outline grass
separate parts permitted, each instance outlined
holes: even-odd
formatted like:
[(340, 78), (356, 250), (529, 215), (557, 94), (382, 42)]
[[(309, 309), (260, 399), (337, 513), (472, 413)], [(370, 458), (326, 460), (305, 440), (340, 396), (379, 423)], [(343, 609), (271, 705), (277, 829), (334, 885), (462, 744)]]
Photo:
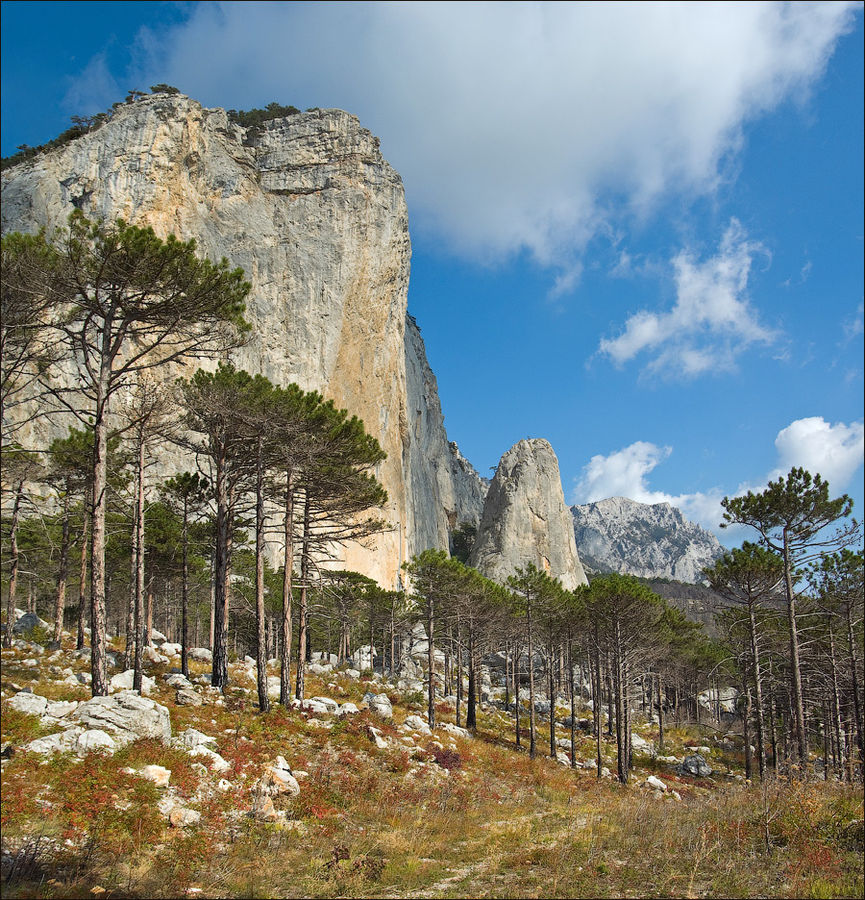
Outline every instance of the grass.
[[(214, 737), (230, 768), (231, 791), (218, 790), (218, 778), (183, 752), (142, 740), (109, 757), (92, 753), (85, 761), (63, 754), (47, 760), (19, 750), (3, 764), (2, 826), (4, 847), (17, 862), (4, 873), (3, 897), (486, 897), (857, 897), (862, 895), (862, 786), (776, 781), (764, 791), (726, 777), (727, 765), (737, 774), (736, 750), (713, 750), (710, 763), (723, 773), (712, 780), (677, 777), (669, 766), (639, 757), (632, 785), (596, 780), (592, 771), (569, 769), (542, 755), (548, 743), (541, 732), (536, 760), (514, 749), (513, 723), (494, 709), (480, 713), (477, 737), (468, 741), (440, 731), (407, 744), (397, 724), (415, 710), (384, 685), (373, 683), (375, 692), (387, 691), (394, 704), (394, 721), (383, 722), (367, 712), (334, 721), (328, 730), (303, 713), (276, 707), (266, 716), (258, 713), (249, 694), (228, 692), (224, 704), (174, 708), (173, 693), (157, 678), (166, 667), (157, 665), (154, 698), (170, 707), (174, 733), (192, 726)], [(274, 798), (285, 821), (267, 825), (249, 818), (253, 784), (276, 755), (284, 755), (299, 776), (301, 795)], [(198, 826), (171, 829), (156, 807), (164, 790), (122, 770), (152, 763), (168, 767), (176, 801), (202, 813)], [(308, 677), (308, 696), (328, 695), (358, 703), (371, 684), (329, 675)], [(3, 708), (2, 739), (18, 747), (42, 733), (37, 719)], [(3, 688), (27, 675), (34, 690), (45, 695), (47, 663), (40, 658), (40, 672), (22, 669), (16, 651), (3, 657)], [(709, 732), (687, 727), (666, 729), (667, 752), (681, 755), (686, 744), (712, 744)], [(660, 799), (638, 786), (653, 772), (682, 797)], [(578, 758), (594, 759), (592, 737), (578, 734)], [(369, 737), (372, 724), (389, 743), (379, 750)], [(74, 687), (54, 685), (58, 697), (81, 697)], [(452, 721), (454, 712), (442, 706), (440, 717)]]

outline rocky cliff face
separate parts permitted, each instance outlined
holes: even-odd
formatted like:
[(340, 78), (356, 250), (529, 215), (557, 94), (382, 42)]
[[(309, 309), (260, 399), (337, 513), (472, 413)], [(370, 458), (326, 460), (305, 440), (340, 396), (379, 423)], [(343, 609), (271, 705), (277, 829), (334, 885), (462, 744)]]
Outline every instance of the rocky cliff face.
[(572, 519), (564, 500), (557, 457), (547, 440), (535, 439), (518, 441), (501, 459), (487, 495), (480, 524), (469, 564), (501, 584), (519, 567), (532, 563), (559, 580), (569, 590), (587, 582), (575, 545)]
[[(389, 454), (377, 473), (390, 495), (384, 514), (394, 529), (378, 538), (375, 549), (349, 546), (341, 563), (393, 586), (400, 562), (428, 546), (447, 548), (447, 532), (454, 518), (478, 519), (484, 484), (446, 440), (435, 384), (417, 328), (405, 318), (411, 249), (402, 181), (379, 153), (378, 140), (351, 115), (338, 110), (314, 110), (246, 129), (231, 123), (223, 109), (206, 109), (186, 96), (161, 94), (119, 107), (108, 124), (62, 147), (12, 167), (3, 173), (2, 231), (62, 226), (76, 207), (92, 218), (150, 225), (161, 236), (195, 237), (202, 254), (242, 267), (253, 286), (246, 311), (255, 335), (249, 345), (235, 354), (235, 363), (280, 385), (295, 381), (306, 390), (316, 389), (361, 418)], [(39, 436), (43, 442), (65, 431), (65, 423), (54, 422)], [(162, 467), (189, 466), (189, 461), (168, 458)]]
[(624, 498), (612, 498), (571, 508), (577, 547), (585, 565), (593, 571), (626, 573), (646, 578), (668, 578), (683, 582), (698, 583), (702, 580), (701, 569), (723, 554), (723, 548), (713, 534), (685, 519), (680, 511), (666, 503), (648, 505)]
[[(409, 477), (407, 489), (411, 499), (409, 517), (414, 553), (429, 548), (448, 548), (450, 534), (459, 522), (468, 521), (477, 524), (481, 517), (487, 486), (472, 466), (461, 454), (456, 444), (448, 443), (437, 388), (436, 378), (428, 364), (420, 331), (413, 317), (408, 316), (405, 338), (408, 428), (409, 438), (404, 468)], [(442, 513), (432, 518), (424, 512), (431, 508)], [(447, 454), (441, 453), (441, 447), (446, 444), (449, 450)]]

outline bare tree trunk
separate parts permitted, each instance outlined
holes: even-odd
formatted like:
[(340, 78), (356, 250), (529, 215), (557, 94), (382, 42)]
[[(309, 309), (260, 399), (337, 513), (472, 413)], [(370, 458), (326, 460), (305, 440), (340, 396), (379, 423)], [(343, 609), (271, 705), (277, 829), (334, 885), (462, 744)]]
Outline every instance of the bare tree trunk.
[(790, 657), (792, 698), (796, 743), (799, 760), (803, 767), (807, 767), (808, 757), (807, 734), (806, 735), (802, 683), (800, 665), (800, 656), (795, 595), (793, 588), (788, 534), (785, 527), (783, 535), (783, 551), (785, 574), (785, 586), (790, 636)]
[(476, 718), (476, 683), (477, 675), (475, 663), (474, 638), (474, 628), (471, 622), (469, 624), (469, 644), (468, 648), (469, 666), (468, 676), (469, 680), (468, 687), (468, 700), (466, 722), (466, 727), (471, 730), (476, 730), (477, 725)]
[(264, 564), (265, 544), (264, 481), (263, 436), (258, 436), (256, 467), (256, 512), (255, 535), (256, 579), (255, 583), (257, 640), (256, 654), (257, 672), (257, 685), (260, 712), (269, 712), (270, 704), (267, 689), (267, 654), (266, 627), (264, 603)]
[(55, 600), (53, 642), (61, 642), (64, 620), (65, 602), (68, 574), (68, 561), (70, 542), (69, 502), (70, 486), (67, 478), (64, 494), (62, 517), (62, 532), (57, 586)]
[(209, 623), (209, 640), (208, 647), (213, 651), (215, 644), (215, 618), (216, 596), (215, 581), (216, 583), (216, 562), (215, 545), (210, 557), (210, 600)]
[(616, 723), (615, 730), (617, 746), (617, 772), (619, 781), (623, 784), (627, 784), (628, 778), (627, 741), (624, 732), (623, 687), (623, 678), (622, 663), (620, 657), (620, 626), (617, 620), (615, 624), (615, 640), (613, 664), (614, 671), (613, 676), (613, 686), (615, 697), (615, 709)]
[(124, 652), (124, 670), (134, 668), (134, 650), (137, 637), (135, 629), (136, 625), (135, 615), (136, 599), (137, 550), (136, 541), (136, 531), (134, 521), (130, 537), (130, 556), (129, 595), (127, 605), (125, 635), (126, 633), (126, 644)]
[(756, 704), (756, 732), (758, 759), (759, 774), (761, 781), (765, 779), (766, 773), (765, 732), (762, 685), (761, 665), (755, 613), (753, 603), (749, 603), (749, 635)]
[(752, 778), (752, 764), (751, 741), (750, 724), (751, 726), (752, 701), (750, 687), (746, 680), (744, 687), (745, 701), (743, 712), (743, 733), (744, 747), (745, 769), (745, 778), (750, 781)]
[(431, 591), (427, 601), (428, 665), (428, 723), (431, 730), (435, 728), (434, 676), (435, 676), (433, 631), (434, 627), (434, 603)]
[(225, 468), (226, 460), (223, 454), (217, 453), (214, 458), (215, 462), (216, 535), (215, 548), (213, 622), (212, 657), (212, 685), (223, 689), (227, 686), (228, 676), (227, 615), (228, 589), (231, 520), (231, 505)]
[(854, 707), (854, 713), (856, 729), (856, 739), (859, 752), (860, 764), (863, 760), (863, 714), (859, 683), (858, 666), (852, 616), (852, 603), (848, 602), (845, 606), (845, 616), (847, 628), (848, 657), (849, 657), (852, 692)]
[(24, 480), (20, 479), (15, 492), (15, 497), (10, 525), (10, 572), (7, 601), (7, 619), (3, 642), (4, 647), (9, 648), (12, 644), (12, 632), (15, 616), (14, 611), (17, 586), (19, 563), (19, 551), (17, 539), (21, 504), (23, 497)]
[(607, 735), (612, 737), (613, 733), (615, 716), (613, 707), (614, 703), (613, 670), (609, 652), (607, 652), (605, 662), (607, 702), (608, 721), (607, 728)]
[(307, 612), (309, 575), (310, 531), (310, 498), (307, 491), (304, 502), (302, 543), (301, 552), (301, 583), (299, 603), (299, 641), (295, 697), (302, 701), (304, 697), (304, 670), (308, 647), (308, 621)]
[(294, 490), (292, 474), (290, 469), (286, 474), (283, 539), (284, 539), (283, 568), (283, 596), (281, 629), (280, 680), (280, 704), (286, 706), (290, 704), (291, 682), (290, 670), (292, 641), (292, 620), (294, 541)]
[[(830, 669), (832, 692), (830, 703), (833, 715), (833, 721), (832, 726), (836, 737), (836, 741), (840, 750), (841, 744), (841, 734), (842, 730), (840, 704), (840, 696), (837, 673), (837, 666), (835, 657), (834, 634), (830, 625), (829, 631)], [(839, 767), (838, 775), (842, 775), (842, 771)], [(828, 760), (826, 760), (826, 765), (828, 768)], [(839, 765), (842, 763), (839, 759)]]
[(595, 725), (596, 759), (597, 778), (601, 779), (602, 775), (603, 762), (601, 745), (602, 741), (602, 709), (601, 705), (602, 687), (601, 655), (599, 641), (599, 629), (595, 623), (595, 685), (593, 689), (594, 696), (593, 701), (593, 709)]
[(574, 674), (573, 651), (572, 639), (569, 631), (568, 637), (567, 650), (568, 682), (571, 721), (570, 724), (570, 744), (571, 768), (576, 768), (575, 741), (576, 722), (575, 717), (575, 691)]
[(79, 591), (76, 622), (76, 650), (84, 649), (85, 644), (84, 621), (85, 623), (87, 569), (89, 542), (90, 513), (89, 508), (91, 503), (88, 491), (84, 497), (83, 510), (83, 516), (79, 576)]
[(553, 664), (554, 652), (553, 647), (549, 646), (550, 664), (548, 668), (548, 691), (550, 707), (549, 715), (550, 715), (549, 727), (550, 749), (551, 758), (556, 759), (557, 755), (555, 732), (555, 698), (556, 694), (554, 680), (554, 668)]
[[(135, 533), (135, 556), (136, 560), (135, 577), (135, 602), (134, 621), (135, 637), (133, 689), (141, 692), (143, 683), (142, 640), (141, 636), (142, 612), (145, 572), (144, 566), (145, 536), (144, 491), (144, 441), (139, 440), (136, 474)], [(148, 610), (148, 624), (147, 643), (149, 646), (152, 629), (151, 611)]]
[(146, 609), (146, 617), (144, 646), (153, 647), (153, 639), (152, 635), (153, 631), (154, 601), (154, 588), (153, 586), (154, 580), (152, 575), (148, 581), (147, 585), (145, 609)]
[(658, 716), (659, 724), (659, 751), (662, 756), (664, 753), (664, 717), (663, 692), (660, 673), (657, 673)]
[(188, 497), (184, 494), (183, 503), (182, 546), (182, 584), (181, 607), (181, 671), (184, 676), (189, 677), (188, 658), (189, 643), (188, 624), (189, 576), (188, 551)]
[[(772, 750), (772, 768), (777, 775), (778, 767), (778, 746), (776, 720), (776, 710), (775, 703), (774, 686), (772, 686), (769, 695), (769, 712), (770, 734), (770, 742)], [(771, 666), (770, 668), (770, 676), (771, 674)]]
[(106, 318), (103, 328), (103, 341), (100, 370), (97, 385), (93, 429), (93, 458), (91, 534), (90, 624), (91, 632), (91, 690), (93, 696), (108, 695), (106, 643), (105, 545), (106, 539), (108, 407), (112, 351), (111, 344), (112, 324), (110, 318)]
[(518, 643), (515, 650), (515, 659), (512, 667), (514, 680), (515, 714), (515, 734), (516, 746), (519, 750), (521, 746), (520, 721), (520, 702), (519, 679), (519, 664), (520, 648)]
[(456, 713), (456, 725), (461, 726), (461, 716), (463, 696), (463, 677), (462, 668), (463, 650), (461, 640), (461, 620), (457, 616), (456, 627), (456, 652), (455, 656), (456, 682), (456, 696), (457, 700)]
[[(834, 743), (831, 738), (832, 729), (830, 723), (829, 702), (824, 698), (822, 702), (822, 708), (823, 712), (822, 721), (823, 747), (823, 773), (824, 781), (829, 781), (830, 759), (833, 751)], [(834, 759), (837, 761), (837, 754)]]
[(510, 686), (509, 682), (510, 672), (509, 668), (510, 664), (509, 642), (505, 641), (504, 647), (505, 663), (505, 710), (508, 711), (510, 706)]
[(631, 681), (630, 666), (626, 656), (622, 663), (622, 681), (623, 703), (624, 734), (627, 772), (629, 773), (633, 765), (632, 731), (631, 726), (630, 689)]
[(530, 733), (530, 757), (534, 758), (536, 754), (536, 731), (535, 724), (536, 720), (535, 703), (534, 676), (534, 658), (533, 633), (531, 611), (531, 599), (527, 596), (527, 606), (526, 608), (527, 626), (528, 662), (529, 676), (529, 701), (530, 707), (529, 711)]

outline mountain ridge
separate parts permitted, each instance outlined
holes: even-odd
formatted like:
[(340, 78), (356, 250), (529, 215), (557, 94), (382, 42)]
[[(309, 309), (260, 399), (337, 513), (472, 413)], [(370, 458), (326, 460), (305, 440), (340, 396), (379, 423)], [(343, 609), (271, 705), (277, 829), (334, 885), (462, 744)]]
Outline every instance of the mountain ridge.
[(702, 570), (725, 552), (717, 538), (701, 526), (686, 519), (680, 510), (668, 503), (646, 504), (623, 497), (614, 497), (585, 504), (571, 506), (577, 548), (584, 565), (595, 573), (617, 572), (650, 579), (663, 578), (695, 584), (703, 581)]

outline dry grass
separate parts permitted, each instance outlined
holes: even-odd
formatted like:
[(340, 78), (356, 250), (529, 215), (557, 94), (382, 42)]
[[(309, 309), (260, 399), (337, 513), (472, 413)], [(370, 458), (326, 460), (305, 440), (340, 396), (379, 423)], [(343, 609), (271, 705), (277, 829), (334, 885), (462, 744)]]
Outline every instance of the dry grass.
[[(174, 731), (193, 726), (217, 738), (236, 789), (225, 793), (184, 754), (145, 740), (111, 756), (92, 755), (84, 761), (61, 755), (48, 761), (19, 751), (3, 766), (2, 820), (4, 846), (17, 861), (3, 886), (4, 897), (633, 897), (857, 897), (862, 895), (862, 845), (851, 823), (862, 819), (862, 791), (836, 784), (776, 782), (765, 792), (724, 777), (708, 780), (676, 778), (668, 767), (645, 760), (630, 787), (597, 781), (591, 771), (573, 771), (543, 757), (515, 751), (511, 723), (496, 711), (481, 714), (477, 739), (462, 740), (438, 733), (409, 747), (396, 727), (362, 713), (323, 729), (300, 713), (279, 708), (260, 716), (247, 695), (229, 693), (225, 705), (177, 708), (160, 682), (153, 698), (170, 706)], [(276, 800), (287, 817), (283, 824), (265, 825), (248, 818), (251, 785), (277, 753), (305, 772), (300, 797)], [(155, 808), (160, 790), (121, 769), (149, 763), (167, 766), (180, 800), (203, 813), (198, 827), (172, 830)], [(309, 677), (308, 692), (358, 702), (369, 685), (335, 677)], [(41, 733), (36, 719), (4, 709), (3, 740), (19, 746)], [(15, 654), (4, 655), (3, 684), (35, 675), (28, 683), (39, 693), (48, 693), (34, 670), (25, 672)], [(660, 800), (637, 785), (654, 771), (683, 798)], [(697, 729), (668, 730), (668, 752), (680, 753), (686, 741), (709, 742)], [(368, 724), (375, 724), (391, 743), (380, 751), (369, 739)], [(577, 755), (593, 758), (591, 739), (580, 735)], [(415, 709), (400, 704), (391, 690), (396, 722)]]

